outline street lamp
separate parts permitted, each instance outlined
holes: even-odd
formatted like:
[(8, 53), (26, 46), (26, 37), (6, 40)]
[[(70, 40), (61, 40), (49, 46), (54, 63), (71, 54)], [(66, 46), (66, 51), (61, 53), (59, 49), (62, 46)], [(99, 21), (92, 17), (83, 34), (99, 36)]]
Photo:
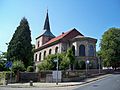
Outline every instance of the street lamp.
[(86, 60), (86, 78), (87, 76), (87, 70), (88, 68), (89, 60)]

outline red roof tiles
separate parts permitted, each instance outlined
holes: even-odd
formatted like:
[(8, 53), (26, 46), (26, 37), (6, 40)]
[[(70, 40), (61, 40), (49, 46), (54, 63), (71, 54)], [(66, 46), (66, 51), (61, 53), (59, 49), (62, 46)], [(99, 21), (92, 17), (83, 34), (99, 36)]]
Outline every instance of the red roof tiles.
[(67, 32), (54, 38), (49, 41), (43, 45), (46, 45), (56, 41), (61, 39), (65, 36), (73, 30), (71, 30)]

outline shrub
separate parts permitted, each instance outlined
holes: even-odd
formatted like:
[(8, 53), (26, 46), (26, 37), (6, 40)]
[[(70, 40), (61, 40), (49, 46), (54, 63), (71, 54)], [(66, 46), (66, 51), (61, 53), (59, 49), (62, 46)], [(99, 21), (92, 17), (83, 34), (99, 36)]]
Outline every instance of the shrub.
[(85, 61), (83, 60), (76, 60), (75, 63), (75, 69), (79, 70), (80, 69), (85, 69), (86, 67)]
[(34, 70), (33, 66), (28, 66), (27, 69), (28, 72), (34, 72)]
[(16, 75), (17, 71), (25, 71), (25, 67), (22, 61), (17, 61), (19, 60), (15, 61), (14, 60), (12, 67), (12, 68), (13, 71)]

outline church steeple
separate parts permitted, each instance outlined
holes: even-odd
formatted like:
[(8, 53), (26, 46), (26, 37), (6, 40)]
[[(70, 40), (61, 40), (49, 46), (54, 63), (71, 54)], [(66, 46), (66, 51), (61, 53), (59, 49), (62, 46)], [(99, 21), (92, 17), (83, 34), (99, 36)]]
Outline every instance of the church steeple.
[(50, 30), (50, 26), (49, 21), (48, 10), (47, 11), (46, 17), (43, 30), (51, 31)]
[(50, 29), (49, 18), (48, 13), (48, 9), (47, 12), (46, 17), (44, 25), (41, 35), (42, 36), (46, 36), (50, 38), (54, 38), (55, 37), (52, 33)]

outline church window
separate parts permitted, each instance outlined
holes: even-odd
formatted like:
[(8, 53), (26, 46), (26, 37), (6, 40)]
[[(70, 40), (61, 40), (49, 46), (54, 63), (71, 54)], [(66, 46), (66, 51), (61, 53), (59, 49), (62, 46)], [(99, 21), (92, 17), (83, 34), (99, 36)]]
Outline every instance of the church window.
[(85, 56), (85, 46), (84, 45), (80, 45), (79, 48), (79, 56)]
[(50, 55), (52, 50), (50, 49), (49, 49), (49, 53)]
[(55, 54), (58, 53), (58, 47), (56, 47), (55, 50)]
[(73, 44), (72, 48), (73, 54), (75, 57), (75, 46)]
[(37, 53), (35, 56), (35, 61), (37, 61)]
[(89, 49), (88, 53), (89, 51), (89, 56), (94, 56), (94, 49), (93, 45), (89, 45)]
[(41, 61), (41, 51), (39, 54), (39, 61)]
[(46, 51), (44, 51), (44, 59), (46, 56)]

